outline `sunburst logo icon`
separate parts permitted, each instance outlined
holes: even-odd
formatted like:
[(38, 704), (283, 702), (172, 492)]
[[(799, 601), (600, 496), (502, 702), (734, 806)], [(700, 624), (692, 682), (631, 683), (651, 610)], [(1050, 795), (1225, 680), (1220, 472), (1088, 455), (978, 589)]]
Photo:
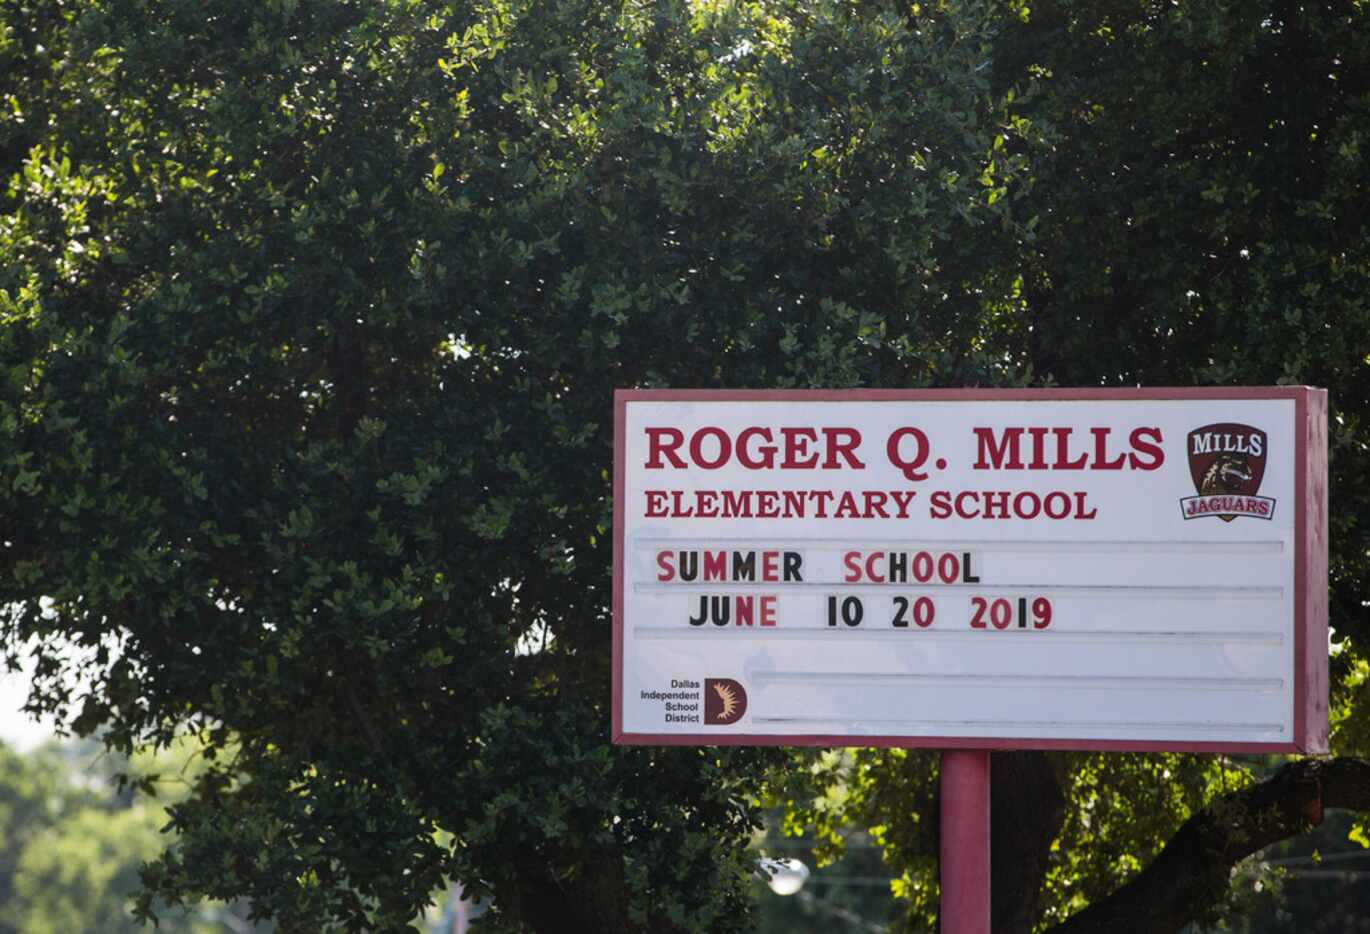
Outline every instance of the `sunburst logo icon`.
[(705, 725), (728, 725), (738, 722), (747, 710), (747, 694), (742, 685), (736, 680), (723, 678), (715, 679), (706, 678), (704, 686), (705, 690), (705, 700), (704, 721)]

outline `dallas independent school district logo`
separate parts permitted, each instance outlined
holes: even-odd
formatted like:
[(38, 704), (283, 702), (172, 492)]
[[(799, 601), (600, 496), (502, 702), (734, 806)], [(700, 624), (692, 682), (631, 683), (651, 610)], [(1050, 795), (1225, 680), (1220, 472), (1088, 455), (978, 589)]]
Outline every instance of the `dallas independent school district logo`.
[(1189, 468), (1199, 495), (1181, 499), (1184, 520), (1215, 516), (1228, 523), (1239, 516), (1271, 520), (1276, 500), (1256, 495), (1262, 481), (1267, 459), (1268, 446), (1266, 433), (1250, 426), (1233, 423), (1216, 423), (1192, 430), (1187, 437)]
[(706, 678), (704, 684), (704, 725), (728, 725), (739, 721), (747, 709), (747, 695), (742, 685), (734, 679), (710, 679)]

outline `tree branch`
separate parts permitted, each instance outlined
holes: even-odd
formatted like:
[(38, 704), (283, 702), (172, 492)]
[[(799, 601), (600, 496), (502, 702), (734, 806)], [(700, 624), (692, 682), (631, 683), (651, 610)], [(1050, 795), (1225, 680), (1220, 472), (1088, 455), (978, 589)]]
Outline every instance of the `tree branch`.
[(1242, 859), (1279, 840), (1304, 832), (1322, 822), (1324, 807), (1370, 811), (1370, 760), (1351, 758), (1305, 759), (1290, 763), (1265, 782), (1220, 797), (1202, 811), (1192, 815), (1149, 866), (1131, 882), (1050, 930), (1048, 934), (1104, 934), (1121, 930), (1142, 934), (1174, 934), (1222, 899), (1229, 888), (1231, 867)]

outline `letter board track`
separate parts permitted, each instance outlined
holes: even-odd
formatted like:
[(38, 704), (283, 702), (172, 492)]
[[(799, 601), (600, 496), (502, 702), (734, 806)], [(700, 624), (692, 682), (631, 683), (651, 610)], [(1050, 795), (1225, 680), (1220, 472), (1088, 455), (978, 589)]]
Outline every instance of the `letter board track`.
[(614, 636), (613, 738), (619, 743), (840, 745), (1285, 752), (1323, 752), (1327, 739), (1326, 394), (1320, 389), (1281, 387), (1201, 390), (795, 391), (620, 390), (615, 397)]

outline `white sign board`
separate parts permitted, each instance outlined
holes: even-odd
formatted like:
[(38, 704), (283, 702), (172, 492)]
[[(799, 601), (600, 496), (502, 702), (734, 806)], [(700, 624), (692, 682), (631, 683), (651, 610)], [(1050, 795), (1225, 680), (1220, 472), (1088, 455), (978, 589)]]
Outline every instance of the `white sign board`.
[(619, 743), (843, 745), (1321, 752), (1327, 739), (1326, 506), (1326, 396), (1320, 389), (980, 391), (620, 391), (616, 396), (614, 660), (613, 736)]

